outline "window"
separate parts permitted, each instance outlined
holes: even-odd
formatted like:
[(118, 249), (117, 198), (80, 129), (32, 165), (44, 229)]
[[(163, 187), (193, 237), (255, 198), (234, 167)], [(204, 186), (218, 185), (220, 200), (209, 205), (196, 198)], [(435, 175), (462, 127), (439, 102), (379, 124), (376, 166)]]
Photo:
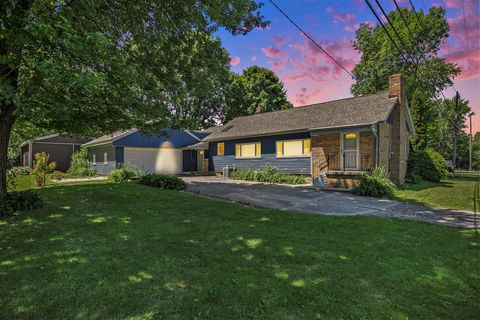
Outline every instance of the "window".
[(92, 159), (93, 165), (97, 164), (96, 163), (96, 154), (93, 154)]
[(235, 157), (238, 158), (260, 158), (261, 156), (261, 145), (260, 141), (255, 143), (237, 144), (235, 146)]
[(217, 142), (217, 155), (219, 156), (223, 156), (224, 154), (224, 144), (223, 142), (219, 142), (218, 144)]
[(300, 140), (295, 140), (277, 141), (276, 146), (276, 151), (277, 157), (298, 157), (309, 156), (310, 152), (310, 139), (304, 139)]
[(104, 154), (104, 164), (107, 165), (108, 163), (108, 154), (106, 151)]

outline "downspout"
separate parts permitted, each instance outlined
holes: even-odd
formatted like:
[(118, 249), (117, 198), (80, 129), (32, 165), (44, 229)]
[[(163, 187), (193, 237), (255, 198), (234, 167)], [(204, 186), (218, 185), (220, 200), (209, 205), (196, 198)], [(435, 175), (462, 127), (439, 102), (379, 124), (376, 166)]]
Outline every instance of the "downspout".
[(379, 159), (379, 138), (377, 130), (378, 130), (378, 125), (376, 124), (370, 126), (373, 134), (375, 137), (375, 167), (379, 166), (378, 165)]
[(32, 148), (32, 143), (33, 142), (29, 141), (28, 154), (28, 166), (31, 167), (32, 167), (33, 158), (32, 151), (33, 151)]

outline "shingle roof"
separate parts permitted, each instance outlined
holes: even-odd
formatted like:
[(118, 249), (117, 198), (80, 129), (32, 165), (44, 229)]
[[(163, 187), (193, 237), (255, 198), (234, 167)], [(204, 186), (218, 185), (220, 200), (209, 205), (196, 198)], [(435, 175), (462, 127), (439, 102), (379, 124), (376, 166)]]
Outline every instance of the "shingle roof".
[(397, 101), (397, 98), (389, 98), (387, 92), (380, 93), (332, 101), (284, 110), (239, 117), (235, 118), (226, 124), (219, 130), (214, 130), (211, 135), (203, 139), (205, 141), (215, 141), (250, 136), (265, 135), (279, 133), (318, 129), (337, 128), (359, 125), (368, 125), (380, 122), (385, 121), (388, 115)]
[(94, 145), (107, 143), (111, 142), (115, 139), (128, 134), (132, 133), (136, 131), (136, 129), (131, 129), (129, 130), (117, 131), (111, 134), (102, 136), (100, 137), (83, 144), (83, 146), (89, 146)]

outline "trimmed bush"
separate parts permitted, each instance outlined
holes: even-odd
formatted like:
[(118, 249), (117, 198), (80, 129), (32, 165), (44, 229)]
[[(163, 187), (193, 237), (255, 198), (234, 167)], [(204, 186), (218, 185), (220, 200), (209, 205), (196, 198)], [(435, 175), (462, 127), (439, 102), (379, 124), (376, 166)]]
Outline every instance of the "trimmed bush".
[(6, 197), (0, 201), (0, 216), (10, 216), (19, 211), (35, 209), (39, 208), (43, 206), (43, 202), (36, 191), (28, 190), (26, 191), (18, 192), (14, 192), (8, 193)]
[(280, 173), (277, 168), (273, 166), (267, 165), (263, 169), (259, 170), (234, 170), (231, 175), (231, 179), (250, 181), (262, 182), (284, 184), (305, 184), (305, 177), (298, 175)]
[(111, 182), (118, 183), (125, 182), (130, 180), (133, 178), (138, 176), (137, 172), (133, 170), (125, 168), (119, 168), (113, 170), (109, 172), (108, 177), (113, 181)]
[(168, 174), (148, 174), (141, 177), (138, 181), (139, 184), (165, 189), (174, 190), (180, 191), (185, 189), (185, 182), (179, 177), (174, 175)]
[(410, 177), (414, 175), (418, 176), (425, 180), (436, 182), (438, 182), (446, 177), (448, 173), (448, 168), (444, 158), (441, 154), (437, 152), (432, 149), (428, 148), (428, 149), (416, 151), (411, 154), (409, 158), (408, 165), (408, 171)]
[(88, 152), (86, 148), (82, 148), (78, 151), (73, 153), (71, 157), (70, 168), (69, 166), (68, 172), (70, 175), (77, 176), (93, 176), (96, 174), (96, 170), (90, 167), (88, 159)]
[(13, 172), (16, 175), (29, 175), (31, 173), (32, 169), (30, 167), (26, 166), (15, 166), (17, 167), (12, 167), (9, 171)]
[(365, 196), (377, 197), (382, 198), (393, 198), (396, 190), (396, 186), (389, 178), (389, 174), (388, 170), (384, 167), (376, 167), (367, 173), (361, 176), (359, 184), (353, 189), (354, 194)]

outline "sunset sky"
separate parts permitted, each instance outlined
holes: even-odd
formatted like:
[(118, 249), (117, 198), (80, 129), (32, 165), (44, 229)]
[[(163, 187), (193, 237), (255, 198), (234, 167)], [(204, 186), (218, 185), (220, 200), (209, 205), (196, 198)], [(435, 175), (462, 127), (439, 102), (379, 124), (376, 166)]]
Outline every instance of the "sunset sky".
[[(350, 97), (350, 87), (353, 82), (348, 74), (338, 67), (309, 40), (305, 37), (279, 12), (268, 1), (264, 0), (265, 4), (260, 12), (272, 23), (268, 28), (255, 30), (245, 36), (233, 36), (223, 31), (219, 32), (223, 45), (230, 52), (232, 71), (239, 72), (252, 65), (259, 65), (273, 70), (284, 83), (290, 101), (297, 106)], [(301, 27), (350, 71), (359, 60), (360, 54), (353, 49), (351, 42), (355, 37), (355, 31), (361, 22), (375, 23), (375, 18), (363, 0), (275, 0), (276, 4), (290, 16)], [(417, 11), (434, 6), (444, 6), (447, 10), (447, 16), (450, 27), (450, 38), (442, 47), (439, 56), (458, 64), (462, 69), (462, 74), (454, 80), (454, 85), (462, 97), (470, 101), (470, 105), (477, 115), (473, 119), (473, 130), (480, 132), (480, 0), (464, 0), (467, 29), (465, 27), (461, 0), (412, 0)], [(388, 12), (395, 9), (393, 1), (381, 0), (382, 5)], [(443, 93), (449, 98), (454, 95), (454, 90), (450, 88)], [(408, 0), (396, 0), (403, 7), (410, 6)]]

